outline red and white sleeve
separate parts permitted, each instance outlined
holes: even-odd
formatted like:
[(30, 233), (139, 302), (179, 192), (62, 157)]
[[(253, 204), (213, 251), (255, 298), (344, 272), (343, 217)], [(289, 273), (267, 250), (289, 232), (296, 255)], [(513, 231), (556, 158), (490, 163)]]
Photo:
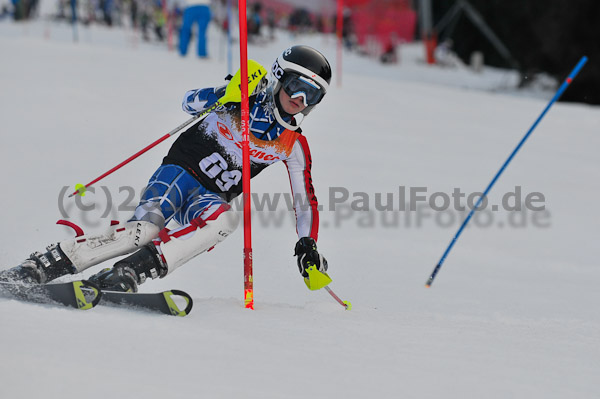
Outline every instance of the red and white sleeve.
[(288, 171), (291, 187), (294, 207), (296, 215), (296, 225), (299, 238), (306, 237), (312, 237), (316, 242), (318, 238), (319, 220), (318, 204), (313, 185), (311, 174), (312, 160), (309, 147), (306, 138), (300, 134), (296, 140), (289, 158), (284, 161)]

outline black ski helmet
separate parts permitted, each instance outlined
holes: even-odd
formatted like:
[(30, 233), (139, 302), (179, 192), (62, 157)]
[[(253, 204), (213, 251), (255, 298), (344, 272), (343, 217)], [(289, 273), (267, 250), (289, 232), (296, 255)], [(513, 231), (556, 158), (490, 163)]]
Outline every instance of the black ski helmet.
[[(322, 96), (328, 90), (332, 75), (331, 67), (325, 56), (315, 49), (305, 45), (297, 45), (284, 50), (282, 54), (277, 58), (273, 64), (271, 71), (274, 78), (273, 94), (275, 98), (275, 101), (279, 109), (279, 102), (276, 95), (281, 88), (283, 81), (291, 74), (301, 75), (316, 82), (322, 91)], [(316, 104), (310, 104), (302, 112), (305, 116), (313, 109)]]

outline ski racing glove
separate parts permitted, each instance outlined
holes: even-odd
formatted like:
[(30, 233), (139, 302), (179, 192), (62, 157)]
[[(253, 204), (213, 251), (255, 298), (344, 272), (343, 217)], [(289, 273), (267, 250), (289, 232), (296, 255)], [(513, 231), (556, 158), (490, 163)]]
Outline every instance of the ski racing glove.
[(299, 270), (303, 277), (307, 278), (309, 274), (305, 271), (311, 266), (316, 266), (317, 270), (321, 272), (326, 272), (328, 268), (328, 264), (326, 260), (322, 255), (318, 253), (316, 243), (314, 239), (310, 237), (303, 237), (296, 243), (294, 256), (297, 256), (297, 262)]

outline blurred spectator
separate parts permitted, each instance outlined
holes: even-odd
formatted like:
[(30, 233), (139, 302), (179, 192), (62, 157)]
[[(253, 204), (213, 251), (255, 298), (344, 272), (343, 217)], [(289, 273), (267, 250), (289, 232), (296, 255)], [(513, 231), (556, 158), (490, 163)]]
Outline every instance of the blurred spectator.
[(251, 10), (248, 17), (248, 24), (247, 28), (249, 40), (254, 41), (261, 36), (262, 19), (260, 14), (262, 10), (262, 5), (259, 1), (251, 6)]
[(135, 29), (138, 25), (143, 38), (144, 42), (149, 40), (148, 32), (148, 28), (149, 18), (146, 10), (146, 6), (142, 0), (133, 0), (136, 4), (136, 12)]
[(398, 62), (398, 59), (396, 51), (396, 47), (391, 41), (385, 46), (383, 54), (380, 57), (380, 61), (384, 64), (394, 64)]
[(77, 9), (77, 0), (70, 0), (71, 18), (71, 22), (72, 24), (76, 24), (78, 20)]
[(130, 0), (130, 8), (129, 8), (131, 24), (134, 29), (137, 29), (138, 23), (138, 0)]
[(86, 0), (83, 5), (84, 13), (85, 17), (81, 16), (79, 19), (85, 24), (83, 25), (88, 25), (91, 23), (96, 21), (97, 19), (96, 13), (99, 6), (98, 0)]
[(113, 2), (112, 17), (112, 21), (114, 25), (119, 26), (123, 26), (123, 9), (124, 5), (123, 4), (124, 0), (112, 0)]
[(343, 11), (342, 36), (345, 47), (349, 50), (353, 49), (355, 44), (354, 35), (354, 27), (352, 17), (352, 12), (350, 8), (346, 7)]
[(101, 0), (100, 3), (100, 8), (101, 6), (104, 21), (108, 26), (112, 26), (113, 24), (113, 16), (114, 4), (114, 0)]
[(27, 14), (27, 18), (31, 18), (37, 15), (38, 6), (39, 0), (29, 0), (27, 11), (26, 16)]
[(179, 35), (179, 33), (181, 30), (183, 14), (183, 9), (181, 5), (180, 5), (178, 1), (175, 1), (171, 8), (171, 12), (170, 16), (172, 25), (171, 29)]
[(11, 1), (13, 8), (13, 18), (16, 20), (22, 19), (22, 15), (21, 8), (19, 5), (19, 0), (11, 0)]
[(380, 61), (385, 64), (393, 64), (398, 63), (398, 59), (397, 48), (399, 40), (397, 34), (393, 31), (389, 36), (389, 37), (384, 47), (383, 52), (380, 57)]
[(206, 58), (207, 56), (206, 33), (208, 25), (211, 19), (211, 11), (209, 6), (210, 2), (209, 0), (187, 0), (183, 13), (183, 21), (179, 38), (179, 52), (183, 57), (187, 54), (189, 42), (192, 35), (192, 28), (194, 24), (198, 23), (197, 53), (200, 58)]
[(165, 37), (163, 30), (166, 24), (166, 18), (159, 0), (154, 6), (153, 17), (154, 31), (156, 36), (159, 41), (163, 41)]
[(326, 29), (326, 17), (322, 15), (320, 15), (316, 17), (316, 26), (317, 32), (322, 33), (327, 33)]
[(1, 4), (0, 7), (0, 20), (1, 20), (9, 16), (10, 16), (10, 10), (8, 5), (6, 4)]
[(267, 23), (269, 30), (269, 39), (274, 41), (275, 37), (276, 19), (275, 12), (273, 9), (268, 9), (267, 14)]
[(138, 0), (138, 6), (139, 22), (142, 35), (142, 38), (145, 42), (150, 40), (149, 31), (153, 16), (152, 4), (151, 4), (150, 0)]
[(288, 28), (291, 32), (296, 32), (300, 33), (309, 31), (312, 29), (313, 25), (312, 19), (310, 14), (307, 9), (298, 8), (291, 12), (289, 17)]
[(13, 7), (14, 13), (13, 11), (13, 16), (15, 20), (22, 20), (29, 19), (35, 15), (37, 10), (38, 0), (12, 0)]

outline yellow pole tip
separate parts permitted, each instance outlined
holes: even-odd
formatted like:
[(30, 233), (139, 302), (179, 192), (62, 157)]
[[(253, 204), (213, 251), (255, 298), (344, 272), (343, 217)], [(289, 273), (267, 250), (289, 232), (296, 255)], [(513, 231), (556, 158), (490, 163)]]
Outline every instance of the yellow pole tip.
[(348, 301), (343, 301), (343, 302), (345, 306), (346, 310), (351, 310), (352, 308), (352, 304)]
[(250, 309), (254, 310), (253, 290), (251, 289), (245, 289), (245, 299), (244, 297), (245, 307), (246, 309)]
[(80, 196), (84, 196), (86, 191), (86, 186), (82, 184), (77, 184), (76, 183), (75, 188), (77, 192)]

